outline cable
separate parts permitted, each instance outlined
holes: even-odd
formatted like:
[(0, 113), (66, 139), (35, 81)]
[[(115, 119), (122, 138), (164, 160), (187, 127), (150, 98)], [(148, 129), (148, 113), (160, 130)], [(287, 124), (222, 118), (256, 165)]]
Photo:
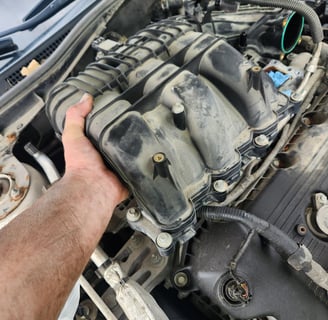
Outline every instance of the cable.
[(246, 211), (231, 207), (202, 207), (197, 213), (199, 217), (212, 222), (223, 222), (221, 221), (237, 222), (242, 224), (255, 231), (269, 242), (282, 257), (297, 271), (302, 271), (313, 281), (319, 286), (328, 291), (328, 273), (316, 262), (312, 258), (310, 251), (303, 245), (299, 245), (280, 229), (266, 221), (246, 212)]
[(275, 248), (280, 255), (287, 258), (295, 253), (299, 248), (296, 242), (291, 239), (283, 232), (275, 226), (266, 221), (237, 208), (229, 207), (203, 207), (197, 212), (201, 217), (208, 221), (217, 222), (225, 221), (238, 222), (243, 224), (247, 226), (248, 228), (253, 229), (259, 234), (269, 241)]

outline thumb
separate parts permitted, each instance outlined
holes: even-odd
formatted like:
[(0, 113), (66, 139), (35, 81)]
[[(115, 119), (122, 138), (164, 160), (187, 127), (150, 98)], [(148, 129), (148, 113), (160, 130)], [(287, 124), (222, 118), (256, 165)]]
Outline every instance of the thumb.
[(92, 109), (93, 100), (92, 96), (88, 94), (84, 94), (79, 102), (71, 107), (67, 110), (66, 115), (65, 124), (63, 134), (63, 139), (75, 139), (84, 136), (85, 118)]

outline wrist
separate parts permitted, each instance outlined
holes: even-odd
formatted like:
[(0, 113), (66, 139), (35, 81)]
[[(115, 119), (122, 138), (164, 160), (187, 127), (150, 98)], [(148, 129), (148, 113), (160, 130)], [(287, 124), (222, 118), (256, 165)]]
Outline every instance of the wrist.
[(117, 205), (128, 197), (128, 191), (114, 174), (106, 168), (95, 168), (92, 170), (86, 168), (80, 169), (71, 169), (67, 171), (62, 179), (63, 183), (78, 186), (78, 188), (85, 198), (89, 198), (91, 200), (96, 199), (99, 203), (104, 205), (107, 209), (108, 205), (113, 210)]

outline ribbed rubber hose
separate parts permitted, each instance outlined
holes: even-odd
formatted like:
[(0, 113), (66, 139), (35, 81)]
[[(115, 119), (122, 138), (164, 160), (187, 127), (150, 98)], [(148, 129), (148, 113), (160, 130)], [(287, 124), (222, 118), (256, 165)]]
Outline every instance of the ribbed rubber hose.
[(202, 218), (208, 221), (215, 222), (229, 221), (230, 222), (238, 222), (254, 230), (269, 242), (276, 250), (282, 257), (286, 259), (295, 253), (299, 248), (298, 244), (282, 231), (275, 226), (271, 224), (266, 221), (244, 211), (236, 208), (230, 207), (220, 207), (209, 206), (203, 207), (196, 213)]
[[(314, 43), (320, 43), (324, 38), (322, 27), (320, 20), (316, 12), (310, 7), (304, 3), (298, 0), (240, 0), (241, 3), (246, 4), (254, 4), (262, 6), (267, 6), (281, 8), (291, 10), (296, 12), (305, 18), (310, 27)], [(230, 0), (228, 1), (234, 1)]]

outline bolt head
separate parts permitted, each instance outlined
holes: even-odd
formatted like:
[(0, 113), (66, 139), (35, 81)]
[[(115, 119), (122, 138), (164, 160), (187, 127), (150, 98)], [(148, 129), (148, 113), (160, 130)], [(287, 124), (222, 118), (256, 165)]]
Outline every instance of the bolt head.
[(227, 191), (228, 189), (228, 183), (226, 181), (222, 180), (217, 180), (213, 183), (213, 187), (216, 192), (223, 193)]
[(156, 239), (156, 243), (159, 247), (163, 249), (167, 249), (171, 246), (173, 242), (173, 238), (172, 237), (169, 233), (165, 232), (161, 232), (157, 237)]
[(184, 272), (179, 272), (175, 274), (174, 278), (174, 282), (176, 286), (180, 288), (185, 287), (188, 283), (188, 277), (186, 273)]
[(126, 216), (128, 221), (132, 222), (136, 222), (141, 218), (141, 214), (138, 209), (133, 208), (129, 208), (127, 212), (127, 216)]
[(268, 145), (269, 145), (270, 142), (267, 136), (263, 134), (262, 134), (258, 136), (254, 139), (255, 144), (259, 146), (260, 147), (264, 147)]

